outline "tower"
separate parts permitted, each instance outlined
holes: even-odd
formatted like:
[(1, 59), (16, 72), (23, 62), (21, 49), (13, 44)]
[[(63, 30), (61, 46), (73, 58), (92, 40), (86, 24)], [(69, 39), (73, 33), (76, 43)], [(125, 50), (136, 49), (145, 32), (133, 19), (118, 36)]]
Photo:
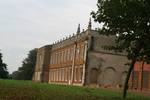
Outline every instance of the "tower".
[(77, 33), (78, 35), (80, 32), (80, 24), (78, 24)]
[(91, 17), (90, 17), (88, 25), (88, 29), (91, 30), (92, 26)]

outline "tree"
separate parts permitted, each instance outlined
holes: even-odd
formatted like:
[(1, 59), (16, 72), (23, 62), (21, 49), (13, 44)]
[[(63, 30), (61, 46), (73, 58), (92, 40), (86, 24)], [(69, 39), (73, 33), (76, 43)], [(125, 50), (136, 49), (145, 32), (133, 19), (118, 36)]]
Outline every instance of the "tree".
[(29, 51), (29, 53), (27, 57), (27, 58), (24, 59), (22, 63), (22, 67), (20, 67), (19, 66), (18, 71), (14, 71), (11, 76), (13, 79), (22, 80), (32, 80), (32, 77), (33, 75), (36, 62), (37, 49), (32, 49), (34, 50)]
[(9, 74), (7, 70), (7, 66), (4, 62), (3, 64), (2, 55), (0, 52), (0, 78), (3, 79), (7, 79), (9, 75)]
[(134, 67), (135, 62), (138, 60), (143, 60), (148, 63), (150, 62), (150, 44), (149, 46), (150, 40), (150, 0), (98, 0), (97, 5), (98, 9), (95, 13), (94, 10), (91, 14), (95, 21), (103, 24), (103, 26), (101, 30), (99, 30), (100, 32), (101, 33), (105, 35), (115, 35), (117, 36), (116, 40), (116, 44), (113, 49), (113, 50), (126, 51), (128, 59), (132, 61), (131, 62), (127, 76), (125, 82), (123, 94), (123, 98), (126, 98), (126, 96), (128, 85), (129, 78), (132, 71)]

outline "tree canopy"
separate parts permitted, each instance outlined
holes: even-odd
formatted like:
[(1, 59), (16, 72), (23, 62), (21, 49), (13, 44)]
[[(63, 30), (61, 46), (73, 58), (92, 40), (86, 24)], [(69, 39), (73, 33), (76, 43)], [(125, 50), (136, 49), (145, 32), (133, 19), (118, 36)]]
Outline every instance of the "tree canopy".
[(29, 51), (29, 53), (27, 57), (27, 58), (24, 59), (22, 63), (22, 67), (19, 67), (17, 71), (13, 72), (11, 76), (13, 79), (22, 80), (32, 80), (32, 77), (33, 75), (36, 62), (37, 49), (32, 49), (34, 50)]
[(117, 36), (116, 41), (116, 45), (114, 48), (114, 49), (123, 50), (127, 52), (127, 57), (132, 61), (130, 66), (129, 70), (125, 84), (124, 93), (123, 97), (125, 98), (128, 81), (132, 70), (133, 70), (134, 65), (137, 60), (143, 60), (148, 63), (150, 62), (150, 44), (149, 46), (150, 40), (150, 0), (98, 0), (97, 5), (98, 8), (96, 12), (93, 11), (91, 14), (95, 21), (100, 22), (98, 23), (103, 23), (103, 26), (99, 33), (101, 33), (105, 35), (115, 35)]
[(7, 70), (7, 65), (3, 62), (2, 57), (2, 53), (0, 53), (0, 78), (3, 79), (7, 79), (9, 76), (9, 74)]

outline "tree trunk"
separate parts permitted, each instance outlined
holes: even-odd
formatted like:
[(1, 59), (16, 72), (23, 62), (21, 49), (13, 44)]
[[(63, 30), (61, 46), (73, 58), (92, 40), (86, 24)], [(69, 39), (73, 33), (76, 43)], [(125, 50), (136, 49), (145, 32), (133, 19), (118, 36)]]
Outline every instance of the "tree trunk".
[(129, 69), (128, 72), (124, 85), (123, 94), (123, 99), (127, 98), (126, 97), (128, 87), (128, 83), (130, 76), (131, 73), (134, 67), (134, 65), (136, 61), (136, 59), (133, 59)]
[(143, 46), (143, 41), (139, 41), (136, 46), (135, 50), (134, 51), (134, 55), (133, 55), (131, 64), (129, 69), (128, 72), (124, 85), (123, 94), (123, 99), (127, 98), (126, 97), (127, 92), (128, 88), (128, 83), (130, 76), (135, 64), (139, 53)]

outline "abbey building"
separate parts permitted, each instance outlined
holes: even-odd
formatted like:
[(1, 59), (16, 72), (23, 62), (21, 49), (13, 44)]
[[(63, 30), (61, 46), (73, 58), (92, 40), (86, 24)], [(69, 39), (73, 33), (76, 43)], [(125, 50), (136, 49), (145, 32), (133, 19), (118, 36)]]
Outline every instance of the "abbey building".
[(79, 85), (83, 86), (84, 85), (97, 85), (101, 86), (110, 87), (123, 86), (127, 73), (129, 67), (125, 64), (130, 61), (128, 61), (126, 57), (123, 53), (118, 53), (108, 50), (104, 50), (103, 47), (108, 45), (110, 46), (115, 44), (114, 38), (115, 40), (116, 36), (106, 36), (100, 35), (97, 31), (92, 29), (91, 21), (89, 21), (89, 24), (87, 30), (80, 32), (80, 25), (78, 28), (77, 32), (71, 36), (68, 37), (53, 44), (44, 46), (38, 49), (36, 67), (35, 65), (35, 70), (33, 78), (34, 81), (46, 82), (51, 83), (62, 84)]
[(100, 35), (96, 30), (92, 30), (91, 27), (91, 21), (89, 21), (89, 24), (87, 30), (80, 32), (80, 25), (78, 28), (77, 33), (51, 45), (47, 45), (42, 47), (38, 49), (37, 59), (33, 80), (37, 81), (53, 83), (67, 84), (82, 85), (87, 85), (96, 84), (106, 86), (112, 86), (123, 85), (123, 83), (125, 79), (128, 68), (125, 64), (128, 61), (125, 55), (116, 53), (108, 50), (104, 50), (102, 47), (106, 45), (114, 45), (114, 38), (116, 37), (111, 37)]

